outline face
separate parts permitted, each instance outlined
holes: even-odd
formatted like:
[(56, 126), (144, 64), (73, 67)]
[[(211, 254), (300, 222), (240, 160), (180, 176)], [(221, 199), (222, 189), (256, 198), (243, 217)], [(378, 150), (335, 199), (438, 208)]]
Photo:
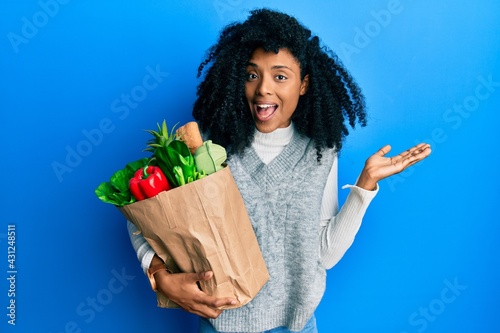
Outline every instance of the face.
[(269, 133), (279, 128), (283, 128), (290, 125), (291, 118), (297, 106), (298, 102), (300, 96), (306, 93), (309, 80), (307, 74), (302, 81), (300, 75), (300, 68), (299, 64), (292, 54), (287, 49), (282, 49), (276, 54), (273, 52), (267, 52), (258, 47), (253, 53), (247, 65), (247, 80), (245, 86), (246, 98), (251, 112), (257, 128), (260, 132)]

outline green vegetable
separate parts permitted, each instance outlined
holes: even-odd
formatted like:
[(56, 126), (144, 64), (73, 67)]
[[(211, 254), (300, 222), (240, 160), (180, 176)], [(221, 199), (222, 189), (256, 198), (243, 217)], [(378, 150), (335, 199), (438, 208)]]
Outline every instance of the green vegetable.
[(147, 146), (146, 151), (152, 152), (155, 159), (158, 165), (162, 170), (172, 186), (177, 187), (178, 185), (174, 174), (172, 165), (170, 165), (169, 160), (167, 154), (167, 147), (175, 140), (174, 127), (173, 127), (170, 133), (169, 131), (165, 119), (161, 125), (157, 123), (158, 131), (149, 130), (148, 133), (152, 134), (155, 138), (150, 139)]
[(214, 144), (211, 140), (206, 140), (196, 151), (194, 157), (196, 166), (199, 171), (203, 171), (208, 175), (213, 173), (223, 168), (222, 164), (227, 160), (227, 154), (225, 148), (218, 144)]
[(132, 195), (129, 189), (129, 182), (137, 170), (146, 166), (151, 159), (143, 158), (142, 159), (129, 163), (122, 169), (117, 171), (111, 176), (110, 181), (104, 182), (102, 183), (96, 188), (95, 193), (100, 200), (106, 203), (109, 203), (118, 206), (123, 206), (135, 202), (136, 200)]
[(203, 178), (206, 174), (198, 172), (195, 163), (194, 158), (186, 144), (181, 140), (176, 140), (173, 130), (169, 133), (165, 120), (160, 127), (158, 123), (158, 132), (154, 131), (147, 131), (155, 137), (149, 141), (146, 150), (152, 152), (157, 164), (162, 170), (173, 187), (177, 187), (198, 179)]

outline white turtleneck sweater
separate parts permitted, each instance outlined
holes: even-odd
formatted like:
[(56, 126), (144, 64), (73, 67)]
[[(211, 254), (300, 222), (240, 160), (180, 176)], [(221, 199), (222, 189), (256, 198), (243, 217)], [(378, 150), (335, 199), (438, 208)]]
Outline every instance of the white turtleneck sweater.
[[(338, 211), (338, 184), (337, 180), (338, 168), (338, 162), (336, 156), (327, 180), (322, 200), (321, 211), (321, 236), (320, 245), (323, 266), (328, 269), (334, 266), (343, 256), (352, 244), (361, 224), (362, 219), (369, 204), (378, 192), (378, 187), (373, 191), (368, 191), (356, 186), (346, 185), (342, 187), (352, 189), (340, 211)], [(268, 164), (281, 153), (287, 144), (291, 141), (295, 129), (293, 123), (285, 128), (280, 128), (271, 133), (263, 133), (256, 131), (253, 144), (253, 148), (264, 164)], [(148, 269), (155, 253), (141, 234), (137, 232), (137, 227), (128, 221), (128, 229), (131, 241), (144, 272)]]

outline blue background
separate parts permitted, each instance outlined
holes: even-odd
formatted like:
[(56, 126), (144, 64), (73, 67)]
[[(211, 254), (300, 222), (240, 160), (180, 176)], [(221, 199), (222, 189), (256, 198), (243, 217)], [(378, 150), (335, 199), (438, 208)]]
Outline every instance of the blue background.
[[(128, 162), (146, 156), (141, 152), (150, 136), (143, 130), (152, 129), (165, 118), (172, 124), (189, 120), (197, 84), (196, 71), (206, 49), (215, 42), (221, 28), (232, 21), (246, 18), (249, 9), (266, 6), (294, 14), (338, 54), (365, 92), (370, 114), (369, 125), (351, 132), (340, 160), (339, 185), (354, 182), (366, 158), (388, 142), (396, 154), (423, 140), (433, 144), (433, 153), (428, 160), (380, 184), (380, 192), (370, 207), (356, 241), (340, 263), (329, 272), (327, 292), (317, 312), (319, 332), (500, 332), (499, 258), (498, 163), (500, 87), (500, 3), (494, 0), (468, 1), (365, 0), (341, 1), (273, 1), (215, 0), (194, 2), (178, 0), (110, 1), (43, 0), (37, 1), (3, 0), (0, 5), (1, 109), (2, 176), (0, 234), (0, 326), (2, 332), (196, 332), (197, 318), (183, 311), (159, 309), (130, 244), (124, 219), (116, 209), (99, 201), (94, 194), (95, 187)], [(16, 297), (9, 297), (7, 242), (8, 225), (16, 225)], [(16, 301), (16, 326), (7, 324), (10, 300)], [(341, 203), (348, 193), (340, 190)]]

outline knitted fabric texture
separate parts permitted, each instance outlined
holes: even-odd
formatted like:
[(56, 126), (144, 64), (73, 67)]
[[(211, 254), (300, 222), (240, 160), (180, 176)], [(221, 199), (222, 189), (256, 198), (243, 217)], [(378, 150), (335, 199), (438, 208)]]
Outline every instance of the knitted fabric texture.
[(323, 192), (334, 158), (334, 150), (324, 150), (321, 162), (317, 162), (316, 151), (312, 142), (307, 138), (295, 132), (291, 141), (273, 161), (266, 165), (261, 161), (253, 148), (249, 148), (240, 156), (233, 156), (228, 162), (244, 201), (270, 274), (270, 280), (250, 303), (238, 309), (226, 310), (216, 319), (210, 321), (216, 330), (223, 332), (260, 332), (284, 325), (294, 331), (301, 330), (313, 314), (325, 291), (326, 271), (320, 262), (319, 240), (320, 236), (320, 211)]

